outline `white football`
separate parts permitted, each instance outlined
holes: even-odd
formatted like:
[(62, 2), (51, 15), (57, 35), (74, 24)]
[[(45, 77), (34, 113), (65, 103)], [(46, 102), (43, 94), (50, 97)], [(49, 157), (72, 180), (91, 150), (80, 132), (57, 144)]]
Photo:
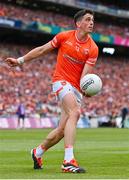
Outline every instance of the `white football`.
[(101, 91), (102, 87), (102, 81), (100, 77), (98, 75), (94, 74), (89, 74), (85, 75), (82, 79), (81, 77), (80, 83), (80, 87), (81, 91), (85, 93), (85, 94), (89, 96), (93, 96), (97, 94)]

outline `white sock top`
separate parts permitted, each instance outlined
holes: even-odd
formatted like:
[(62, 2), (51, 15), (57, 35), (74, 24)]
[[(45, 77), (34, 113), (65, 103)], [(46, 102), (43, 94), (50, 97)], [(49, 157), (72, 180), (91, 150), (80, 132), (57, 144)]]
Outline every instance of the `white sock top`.
[(66, 160), (66, 162), (70, 162), (73, 158), (74, 160), (73, 147), (67, 147), (69, 148), (65, 148), (65, 155), (64, 160)]

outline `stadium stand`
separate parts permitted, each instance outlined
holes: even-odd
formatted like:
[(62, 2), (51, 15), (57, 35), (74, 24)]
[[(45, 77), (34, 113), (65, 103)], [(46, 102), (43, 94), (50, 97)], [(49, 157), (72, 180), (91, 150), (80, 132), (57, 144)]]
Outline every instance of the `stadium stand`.
[[(19, 95), (23, 95), (26, 100), (27, 105), (33, 113), (35, 110), (36, 104), (39, 100), (44, 104), (48, 103), (55, 108), (55, 100), (51, 92), (51, 78), (54, 68), (56, 61), (56, 53), (51, 54), (46, 56), (40, 59), (35, 63), (29, 64), (25, 67), (23, 72), (17, 70), (14, 76), (12, 72), (5, 71), (5, 68), (1, 67), (0, 76), (1, 82), (0, 80), (1, 93), (4, 104), (3, 105), (4, 108), (2, 113), (6, 113), (10, 110), (12, 114), (17, 105), (17, 99)], [(104, 84), (102, 93), (98, 97), (100, 101), (96, 101), (96, 96), (85, 100), (84, 105), (84, 109), (92, 115), (101, 115), (108, 114), (108, 115), (112, 114), (116, 116), (119, 115), (120, 110), (125, 103), (129, 100), (129, 96), (128, 92), (129, 84), (128, 74), (129, 70), (129, 62), (127, 59), (119, 58), (115, 59), (114, 57), (107, 57), (100, 56), (97, 66), (95, 70), (96, 73), (100, 74)], [(24, 46), (12, 45), (10, 51), (10, 45), (6, 44), (0, 44), (0, 55), (2, 59), (9, 56), (18, 57), (31, 49), (31, 47)]]
[[(28, 115), (36, 113), (39, 104), (41, 104), (42, 112), (43, 116), (54, 116), (60, 113), (60, 109), (56, 108), (58, 107), (55, 98), (51, 92), (51, 78), (55, 65), (56, 60), (56, 56), (55, 52), (52, 53), (41, 58), (36, 62), (29, 64), (25, 67), (23, 71), (16, 69), (16, 73), (14, 74), (1, 64), (0, 69), (0, 114), (14, 114), (16, 111), (20, 97), (23, 96), (27, 109)], [(129, 104), (129, 95), (128, 91), (129, 87), (129, 81), (128, 77), (129, 67), (129, 60), (124, 51), (123, 56), (104, 56), (101, 51), (99, 58), (95, 71), (95, 73), (99, 74), (103, 81), (103, 89), (101, 94), (97, 98), (98, 100), (96, 101), (96, 97), (88, 98), (84, 100), (82, 108), (82, 112), (88, 116), (94, 117), (108, 115), (106, 116), (116, 117), (120, 115), (121, 110), (125, 104)], [(44, 24), (55, 25), (64, 28), (73, 28), (74, 24), (72, 19), (70, 16), (66, 15), (56, 12), (45, 10), (36, 9), (36, 14), (33, 9), (25, 7), (8, 4), (0, 2), (0, 18), (19, 20), (23, 22), (23, 28), (33, 21), (40, 22)], [(34, 47), (34, 45), (17, 44), (18, 39), (18, 35), (15, 39), (13, 34), (10, 41), (16, 40), (11, 44), (7, 41), (10, 37), (2, 39), (1, 37), (0, 50), (0, 58), (3, 59), (10, 56), (15, 57), (20, 57)], [(95, 32), (106, 35), (115, 35), (127, 38), (129, 37), (129, 26), (126, 24), (123, 26), (114, 23), (112, 24), (106, 23), (101, 21), (95, 22)], [(98, 44), (103, 47), (106, 44)], [(50, 36), (50, 34), (45, 34), (45, 36)], [(9, 26), (8, 33), (11, 29)], [(31, 33), (30, 36), (31, 39)]]
[[(129, 9), (128, 4), (128, 0), (125, 0), (124, 3), (120, 1), (118, 1), (112, 0), (114, 1), (110, 0), (109, 1), (101, 0), (101, 2), (98, 0), (90, 0), (88, 1), (86, 0), (86, 2), (89, 2), (93, 4), (100, 4), (104, 6), (109, 7), (113, 9), (121, 9), (128, 10)], [(85, 1), (83, 0), (82, 0), (83, 2)]]
[[(2, 17), (16, 19), (23, 21), (24, 25), (28, 25), (30, 23), (34, 21), (40, 22), (45, 24), (56, 25), (60, 27), (67, 28), (74, 28), (74, 23), (72, 18), (65, 15), (62, 15), (58, 13), (47, 11), (39, 10), (33, 11), (33, 10), (22, 7), (17, 7), (13, 5), (8, 5), (1, 3), (0, 2), (1, 11), (0, 13)], [(98, 22), (96, 22), (94, 31), (105, 35), (118, 35), (124, 37), (129, 37), (129, 27), (127, 26), (119, 26), (117, 25)]]

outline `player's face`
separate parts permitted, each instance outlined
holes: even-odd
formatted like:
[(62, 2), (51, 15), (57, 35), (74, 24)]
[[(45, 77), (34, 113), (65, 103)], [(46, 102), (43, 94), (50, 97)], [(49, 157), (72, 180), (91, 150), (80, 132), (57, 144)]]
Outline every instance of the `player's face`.
[(88, 13), (87, 14), (83, 16), (79, 22), (77, 23), (77, 27), (86, 33), (89, 33), (93, 31), (94, 22), (94, 18), (93, 15), (92, 15)]

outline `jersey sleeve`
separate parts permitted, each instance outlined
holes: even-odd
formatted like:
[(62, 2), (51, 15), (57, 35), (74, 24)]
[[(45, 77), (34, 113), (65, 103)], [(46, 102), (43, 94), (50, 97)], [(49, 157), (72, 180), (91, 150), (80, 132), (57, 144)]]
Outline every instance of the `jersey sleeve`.
[(66, 35), (65, 36), (65, 32), (62, 32), (58, 34), (51, 40), (51, 44), (54, 48), (58, 48), (60, 45), (64, 40)]
[(86, 63), (92, 66), (94, 66), (96, 63), (98, 56), (99, 51), (97, 46), (96, 46), (90, 50), (88, 59), (87, 59)]

